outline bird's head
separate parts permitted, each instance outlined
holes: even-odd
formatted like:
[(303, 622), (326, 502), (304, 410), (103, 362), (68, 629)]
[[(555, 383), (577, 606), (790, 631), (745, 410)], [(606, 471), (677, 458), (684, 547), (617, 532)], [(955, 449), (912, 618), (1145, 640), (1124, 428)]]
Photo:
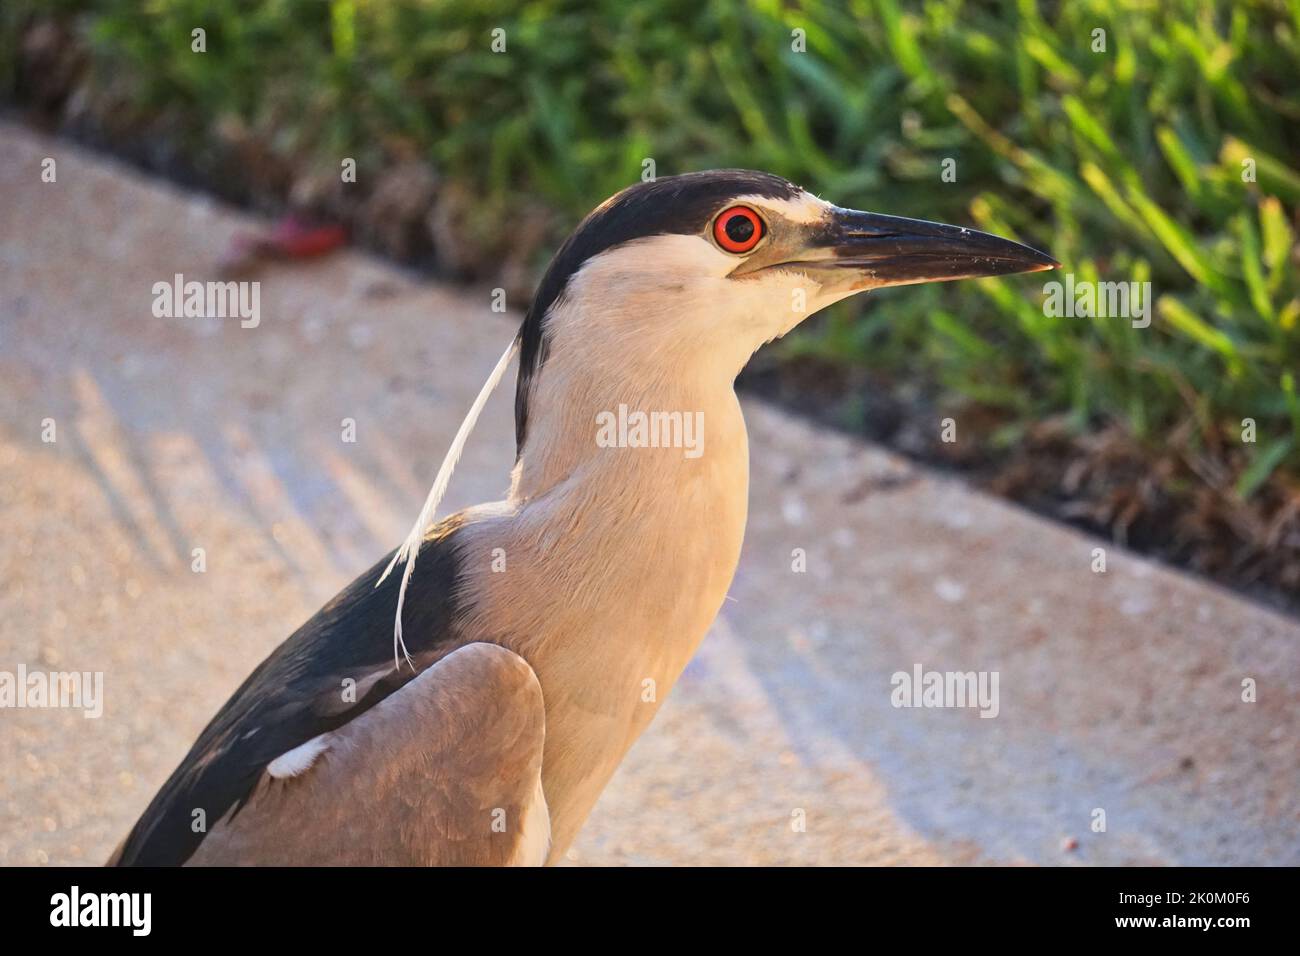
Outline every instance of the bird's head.
[(522, 448), (532, 387), (549, 355), (562, 348), (587, 363), (659, 364), (682, 370), (694, 357), (707, 356), (723, 374), (735, 375), (758, 346), (786, 333), (814, 313), (855, 293), (891, 286), (1038, 271), (1058, 266), (1054, 259), (1023, 244), (967, 228), (838, 207), (775, 175), (743, 170), (720, 170), (665, 177), (631, 186), (608, 199), (589, 214), (560, 249), (543, 277), (521, 332), (521, 365), (516, 404), (518, 444)]

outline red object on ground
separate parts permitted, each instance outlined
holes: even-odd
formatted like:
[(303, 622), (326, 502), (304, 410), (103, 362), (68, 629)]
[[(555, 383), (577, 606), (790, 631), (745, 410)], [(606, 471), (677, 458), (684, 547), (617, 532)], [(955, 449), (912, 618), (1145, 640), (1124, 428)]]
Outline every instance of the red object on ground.
[(343, 227), (335, 224), (315, 226), (307, 225), (291, 217), (282, 220), (276, 225), (270, 236), (262, 240), (269, 250), (289, 258), (308, 258), (326, 254), (342, 246), (346, 241), (346, 233)]
[(323, 256), (343, 246), (347, 239), (346, 230), (339, 224), (311, 224), (290, 216), (280, 220), (268, 233), (254, 234), (238, 234), (233, 238), (229, 252), (223, 259), (221, 271), (225, 273), (243, 273), (264, 260), (305, 259)]

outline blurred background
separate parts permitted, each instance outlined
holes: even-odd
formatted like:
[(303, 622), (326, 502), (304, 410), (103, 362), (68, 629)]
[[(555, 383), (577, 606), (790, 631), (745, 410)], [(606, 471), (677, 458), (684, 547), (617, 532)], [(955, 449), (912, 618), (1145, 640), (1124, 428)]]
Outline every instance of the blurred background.
[[(1155, 300), (1149, 329), (1115, 318), (1047, 317), (1038, 286), (989, 281), (883, 292), (835, 310), (763, 355), (741, 384), (923, 459), (957, 468), (997, 492), (1295, 610), (1300, 592), (1300, 296), (1296, 239), (1300, 170), (1300, 5), (1282, 0), (1100, 0), (1067, 3), (861, 0), (854, 2), (475, 2), (326, 0), (209, 3), (203, 0), (9, 1), (0, 20), (0, 93), (28, 118), (125, 155), (152, 170), (270, 212), (294, 211), (347, 227), (353, 240), (421, 269), (503, 287), (520, 304), (557, 243), (596, 202), (642, 176), (728, 166), (773, 170), (843, 205), (969, 224), (1049, 249), (1078, 280), (1150, 281)], [(976, 440), (945, 445), (934, 422), (953, 414)], [(184, 40), (198, 24), (206, 31), (203, 56)], [(356, 160), (357, 182), (341, 182), (342, 159)], [(1242, 442), (1244, 418), (1256, 422), (1255, 442)], [(492, 51), (493, 30), (502, 30), (506, 54)]]

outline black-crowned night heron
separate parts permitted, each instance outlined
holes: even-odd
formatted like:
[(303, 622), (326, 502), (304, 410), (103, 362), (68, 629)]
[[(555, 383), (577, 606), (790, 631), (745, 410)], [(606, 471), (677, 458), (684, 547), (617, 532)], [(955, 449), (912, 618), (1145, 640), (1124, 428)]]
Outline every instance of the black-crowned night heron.
[[(113, 858), (121, 864), (539, 864), (562, 856), (629, 747), (646, 727), (718, 613), (737, 565), (747, 514), (748, 445), (733, 381), (754, 351), (826, 306), (860, 291), (897, 285), (1044, 270), (1058, 263), (1021, 244), (970, 229), (838, 208), (775, 176), (749, 171), (712, 171), (636, 184), (597, 207), (562, 246), (541, 282), (522, 327), (470, 410), (406, 545), (354, 581), (276, 649), (230, 698), (156, 796)], [(516, 399), (517, 459), (507, 500), (469, 508), (432, 525), (432, 515), (478, 412), (517, 351), (520, 361)]]

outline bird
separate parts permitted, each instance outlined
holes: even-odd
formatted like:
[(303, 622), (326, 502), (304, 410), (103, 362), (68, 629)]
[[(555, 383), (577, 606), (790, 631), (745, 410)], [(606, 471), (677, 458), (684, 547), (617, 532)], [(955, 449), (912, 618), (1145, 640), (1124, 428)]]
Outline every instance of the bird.
[[(710, 170), (638, 181), (595, 207), (562, 244), (544, 272), (519, 329), (465, 418), (407, 541), (349, 584), (273, 651), (216, 714), (109, 860), (110, 865), (535, 865), (561, 862), (608, 781), (687, 665), (722, 606), (738, 563), (747, 519), (749, 446), (734, 380), (755, 351), (834, 302), (881, 287), (1040, 271), (1060, 266), (1052, 257), (1018, 242), (965, 227), (839, 207), (777, 175), (749, 170)], [(436, 508), (483, 403), (517, 356), (514, 462), (507, 497), (434, 520)]]

